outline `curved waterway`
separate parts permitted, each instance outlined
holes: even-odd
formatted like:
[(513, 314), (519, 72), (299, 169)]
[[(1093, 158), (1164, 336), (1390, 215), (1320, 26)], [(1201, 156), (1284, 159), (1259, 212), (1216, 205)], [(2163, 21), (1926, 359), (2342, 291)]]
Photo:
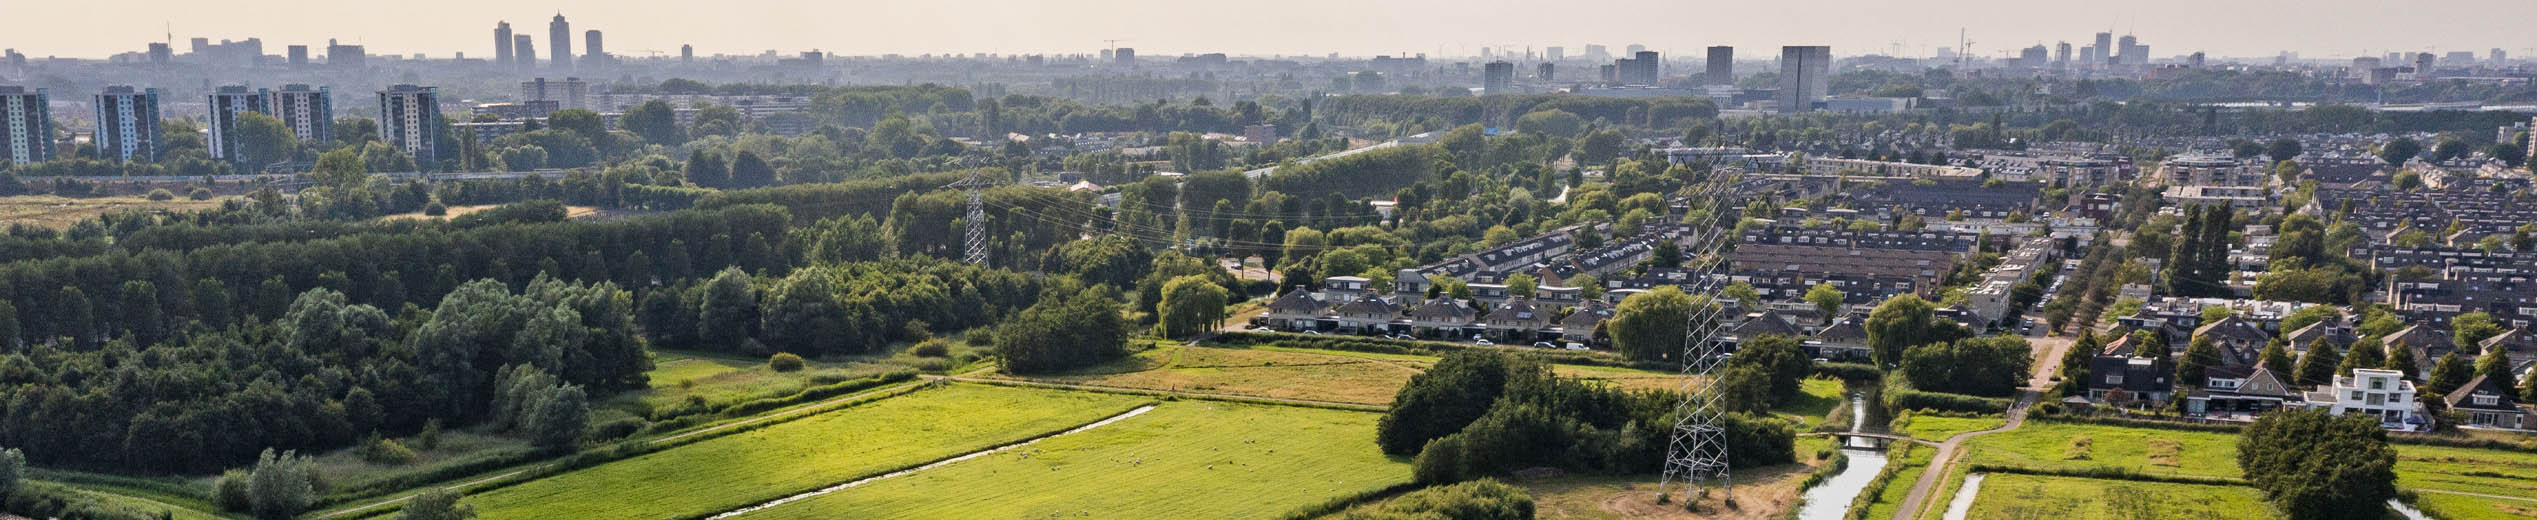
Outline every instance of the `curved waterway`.
[[(1884, 451), (1874, 448), (1871, 441), (1845, 441), (1842, 450), (1848, 462), (1842, 471), (1805, 492), (1803, 505), (1797, 517), (1801, 520), (1839, 520), (1845, 517), (1850, 505), (1866, 486), (1889, 462)], [(1852, 433), (1860, 431), (1866, 418), (1866, 409), (1863, 397), (1853, 394), (1850, 405), (1853, 415)]]

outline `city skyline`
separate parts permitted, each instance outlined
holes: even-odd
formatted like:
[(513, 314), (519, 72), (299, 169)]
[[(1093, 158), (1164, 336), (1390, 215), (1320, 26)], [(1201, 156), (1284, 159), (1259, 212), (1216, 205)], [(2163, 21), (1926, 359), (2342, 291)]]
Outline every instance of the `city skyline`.
[[(1973, 56), (1993, 59), (2036, 44), (2078, 43), (2101, 31), (2157, 42), (2158, 58), (2205, 52), (2214, 57), (2258, 57), (2289, 50), (2311, 58), (2367, 56), (2391, 52), (2505, 51), (2533, 55), (2516, 21), (2537, 17), (2537, 3), (2514, 0), (2456, 0), (2435, 8), (2392, 9), (2356, 1), (2224, 4), (2160, 0), (2054, 11), (2002, 0), (1976, 0), (1939, 7), (1847, 0), (1761, 5), (1689, 5), (1643, 0), (1606, 9), (1535, 12), (1515, 1), (1451, 2), (1428, 0), (1361, 5), (1335, 0), (1306, 0), (1268, 11), (1233, 3), (1190, 4), (1153, 0), (1103, 4), (999, 0), (957, 5), (921, 4), (844, 5), (773, 2), (742, 6), (641, 0), (629, 2), (560, 1), (531, 6), (481, 0), (446, 0), (437, 7), (389, 19), (361, 15), (362, 6), (298, 0), (259, 2), (275, 9), (235, 9), (212, 4), (146, 0), (113, 7), (120, 25), (35, 24), (4, 45), (34, 57), (98, 58), (143, 50), (168, 38), (263, 39), (274, 49), (335, 39), (380, 54), (495, 58), (482, 39), (497, 21), (531, 25), (561, 12), (579, 26), (606, 28), (618, 55), (676, 57), (681, 46), (693, 44), (703, 55), (820, 50), (844, 55), (919, 54), (1090, 54), (1114, 39), (1151, 57), (1213, 52), (1255, 56), (1390, 55), (1477, 56), (1485, 46), (1507, 49), (1643, 44), (1672, 58), (1690, 58), (1709, 45), (1762, 48), (1786, 45), (1829, 45), (1839, 57), (1876, 53), (1919, 58), (1955, 44), (1959, 27), (1971, 34)], [(19, 9), (31, 19), (83, 20), (105, 17), (105, 7), (48, 2)], [(1732, 19), (1752, 22), (1682, 25), (1686, 19)], [(270, 17), (271, 12), (304, 13), (299, 19)], [(1208, 23), (1171, 23), (1194, 16)], [(163, 16), (126, 16), (135, 10)]]

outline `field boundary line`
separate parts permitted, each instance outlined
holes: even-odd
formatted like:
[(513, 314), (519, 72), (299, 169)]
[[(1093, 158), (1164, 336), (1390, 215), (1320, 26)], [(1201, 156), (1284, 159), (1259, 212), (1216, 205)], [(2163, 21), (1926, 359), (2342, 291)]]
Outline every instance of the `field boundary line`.
[(956, 455), (915, 466), (866, 477), (710, 516), (707, 520), (721, 520), (824, 495), (878, 481), (907, 475), (1030, 445), (1043, 440), (1088, 431), (1128, 419), (1155, 410), (1160, 404), (1145, 404), (1134, 409), (1076, 427), (964, 454)]
[[(779, 423), (833, 411), (837, 404), (849, 403), (883, 393), (900, 392), (923, 388), (930, 380), (920, 380), (892, 384), (826, 400), (799, 405), (740, 420), (723, 423), (665, 437), (643, 441), (646, 448), (671, 449), (679, 446), (675, 442), (708, 433), (722, 432), (783, 418)], [(549, 470), (562, 462), (551, 459), (496, 474), (444, 486), (422, 486), (393, 497), (361, 505), (333, 510), (309, 516), (312, 520), (345, 517), (368, 511), (398, 505), (420, 494), (421, 490), (436, 487), (479, 492), (484, 490), (478, 488), (530, 473)], [(870, 399), (875, 400), (899, 395), (894, 394)], [(551, 475), (537, 475), (530, 480)]]
[(2530, 502), (2537, 502), (2537, 498), (2518, 497), (2468, 492), (2433, 489), (2413, 488), (2408, 490), (2419, 493), (2433, 493), (2462, 496)]

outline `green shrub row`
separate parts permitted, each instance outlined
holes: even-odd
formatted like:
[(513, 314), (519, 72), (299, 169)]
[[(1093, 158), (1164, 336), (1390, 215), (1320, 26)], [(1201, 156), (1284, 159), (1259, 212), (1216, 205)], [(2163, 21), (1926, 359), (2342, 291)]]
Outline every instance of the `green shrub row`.
[(1814, 372), (1816, 376), (1853, 381), (1877, 381), (1883, 377), (1883, 372), (1872, 365), (1860, 363), (1828, 362), (1813, 363)]
[(2058, 468), (2043, 468), (2012, 465), (1974, 463), (1967, 466), (1969, 473), (1999, 473), (2130, 481), (2162, 483), (2236, 486), (2248, 486), (2246, 480), (2233, 478), (2179, 475), (2163, 475), (2143, 473), (2119, 466), (2095, 466), (2074, 469)]
[(14, 492), (0, 498), (0, 512), (32, 518), (55, 518), (89, 520), (159, 520), (170, 515), (167, 511), (145, 510), (128, 505), (110, 503), (66, 486), (47, 483), (27, 482)]
[(1225, 332), (1207, 341), (1209, 345), (1236, 348), (1264, 345), (1291, 348), (1391, 354), (1438, 356), (1457, 351), (1472, 349), (1485, 349), (1505, 351), (1555, 364), (1611, 367), (1666, 371), (1679, 371), (1681, 367), (1673, 363), (1653, 361), (1633, 361), (1606, 354), (1559, 350), (1555, 351), (1514, 347), (1486, 347), (1453, 343), (1339, 335), (1318, 335), (1289, 333)]
[(1863, 487), (1859, 495), (1855, 497), (1845, 516), (1848, 520), (1866, 520), (1868, 509), (1882, 500), (1882, 490), (1904, 471), (1905, 462), (1911, 450), (1916, 449), (1915, 443), (1897, 443), (1887, 451), (1888, 464)]
[(1995, 414), (2004, 413), (2013, 401), (2007, 398), (1989, 398), (1968, 395), (1921, 391), (1898, 386), (1887, 389), (1885, 397), (1889, 410), (1927, 410), (1947, 412), (1966, 412), (1984, 414)]

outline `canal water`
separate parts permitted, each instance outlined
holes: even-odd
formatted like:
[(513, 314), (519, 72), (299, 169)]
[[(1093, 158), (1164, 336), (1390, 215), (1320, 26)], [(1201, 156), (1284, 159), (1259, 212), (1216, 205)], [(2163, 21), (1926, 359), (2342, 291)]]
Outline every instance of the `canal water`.
[[(1841, 472), (1805, 492), (1803, 505), (1797, 517), (1801, 520), (1840, 520), (1846, 515), (1848, 507), (1864, 488), (1889, 462), (1884, 451), (1875, 448), (1873, 443), (1865, 440), (1847, 440), (1841, 449), (1847, 460), (1847, 465)], [(1861, 431), (1867, 415), (1865, 399), (1859, 395), (1853, 395), (1850, 402), (1853, 418), (1852, 432)]]

